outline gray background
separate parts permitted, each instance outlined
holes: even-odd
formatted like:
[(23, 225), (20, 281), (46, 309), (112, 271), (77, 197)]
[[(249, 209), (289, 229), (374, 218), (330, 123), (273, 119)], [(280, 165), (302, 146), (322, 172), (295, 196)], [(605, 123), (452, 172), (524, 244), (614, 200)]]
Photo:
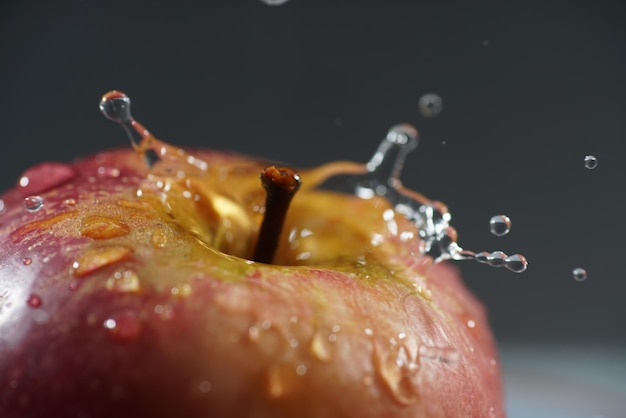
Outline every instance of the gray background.
[[(467, 262), (460, 265), (470, 287), (486, 302), (498, 339), (508, 343), (613, 343), (626, 340), (626, 286), (624, 262), (626, 153), (626, 5), (619, 1), (382, 1), (292, 0), (281, 7), (269, 7), (256, 0), (183, 2), (98, 0), (4, 1), (0, 7), (0, 185), (3, 190), (13, 185), (22, 170), (42, 160), (67, 160), (108, 147), (128, 146), (121, 129), (101, 116), (96, 106), (102, 93), (119, 88), (132, 96), (134, 116), (163, 140), (182, 145), (199, 145), (269, 157), (298, 166), (311, 166), (333, 159), (367, 160), (390, 125), (405, 121), (415, 124), (422, 133), (420, 147), (409, 159), (403, 178), (407, 185), (450, 205), (462, 246), (477, 251), (499, 249), (528, 256), (530, 270), (520, 275)], [(432, 91), (442, 96), (445, 110), (436, 118), (427, 119), (418, 114), (418, 97)], [(514, 226), (508, 237), (496, 238), (488, 232), (488, 218), (501, 212), (510, 216)], [(572, 280), (572, 268), (586, 267), (590, 278), (581, 283)], [(594, 171), (583, 168), (584, 155), (595, 154), (600, 164)]]

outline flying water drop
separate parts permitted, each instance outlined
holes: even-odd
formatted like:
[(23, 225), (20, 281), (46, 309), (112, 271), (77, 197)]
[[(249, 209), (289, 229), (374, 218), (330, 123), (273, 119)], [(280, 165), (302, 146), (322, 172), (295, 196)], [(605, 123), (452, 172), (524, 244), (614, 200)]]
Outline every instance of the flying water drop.
[(578, 267), (580, 268), (575, 268), (572, 273), (574, 280), (578, 281), (579, 282), (585, 281), (587, 278), (587, 272), (585, 269)]
[(598, 161), (596, 157), (592, 155), (587, 155), (586, 157), (585, 155), (584, 162), (585, 168), (590, 169), (594, 169), (597, 167), (598, 163)]
[(422, 116), (429, 118), (437, 116), (441, 113), (443, 109), (443, 105), (442, 100), (440, 96), (434, 93), (427, 93), (420, 97), (418, 104), (419, 110)]
[(524, 272), (528, 268), (528, 263), (526, 259), (523, 255), (519, 254), (514, 254), (514, 255), (506, 257), (504, 263), (505, 268), (513, 272), (518, 273)]
[(505, 215), (496, 215), (491, 218), (489, 224), (491, 233), (496, 236), (501, 237), (508, 234), (510, 231), (511, 226), (511, 222), (510, 218)]
[(279, 6), (284, 4), (288, 2), (290, 0), (259, 0), (263, 3), (269, 6)]
[(44, 199), (40, 196), (29, 196), (24, 199), (25, 208), (30, 212), (36, 212), (40, 210), (44, 205)]

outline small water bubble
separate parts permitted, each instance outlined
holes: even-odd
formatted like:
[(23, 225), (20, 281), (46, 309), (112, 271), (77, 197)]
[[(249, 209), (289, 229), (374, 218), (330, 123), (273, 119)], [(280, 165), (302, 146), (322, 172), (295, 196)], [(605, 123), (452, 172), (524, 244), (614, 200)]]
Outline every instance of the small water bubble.
[(39, 308), (41, 306), (42, 302), (41, 298), (38, 295), (32, 294), (28, 297), (27, 302), (27, 304), (31, 307), (35, 308)]
[(509, 270), (516, 273), (521, 273), (525, 271), (528, 267), (528, 263), (526, 259), (523, 255), (519, 254), (515, 254), (507, 257), (504, 262), (504, 266)]
[(288, 2), (290, 0), (259, 0), (263, 3), (269, 6), (279, 6), (284, 4)]
[(584, 162), (585, 168), (590, 169), (594, 169), (597, 167), (598, 163), (598, 161), (596, 157), (592, 155), (587, 155), (586, 157), (585, 155)]
[(116, 178), (120, 176), (120, 170), (116, 168), (112, 167), (99, 166), (97, 170), (98, 175), (101, 177)]
[(511, 225), (511, 221), (509, 217), (505, 215), (494, 215), (490, 220), (489, 224), (491, 233), (496, 236), (500, 237), (506, 235), (510, 232)]
[(580, 268), (575, 268), (572, 273), (575, 280), (579, 282), (585, 281), (587, 278), (587, 272), (585, 269), (578, 267)]
[(29, 196), (24, 199), (24, 203), (26, 208), (29, 212), (36, 212), (40, 210), (44, 205), (44, 199), (40, 196)]
[(418, 103), (419, 110), (423, 117), (434, 117), (440, 114), (443, 108), (442, 100), (440, 96), (434, 93), (428, 93), (421, 96)]
[(302, 364), (298, 364), (296, 368), (296, 373), (298, 376), (302, 376), (306, 374), (307, 373), (307, 369), (306, 365)]
[(30, 258), (24, 258), (23, 261), (23, 265), (27, 266), (31, 264), (32, 264), (32, 259)]
[(114, 339), (120, 341), (128, 341), (136, 339), (138, 337), (141, 330), (141, 322), (136, 312), (131, 310), (125, 310), (115, 314), (108, 318), (103, 323), (103, 327), (109, 331), (109, 335)]
[(0, 214), (4, 213), (6, 209), (6, 207), (5, 202), (1, 199), (0, 200)]
[(207, 393), (211, 390), (212, 386), (210, 382), (206, 380), (202, 380), (198, 386), (199, 391), (202, 393)]

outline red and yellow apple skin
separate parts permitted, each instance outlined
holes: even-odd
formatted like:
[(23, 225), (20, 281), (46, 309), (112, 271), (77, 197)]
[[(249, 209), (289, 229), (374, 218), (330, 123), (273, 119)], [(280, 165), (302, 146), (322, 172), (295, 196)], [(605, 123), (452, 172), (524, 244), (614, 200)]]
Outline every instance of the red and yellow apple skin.
[[(206, 177), (182, 173), (149, 174), (137, 152), (121, 149), (83, 159), (73, 164), (44, 164), (25, 173), (30, 181), (1, 195), (6, 208), (0, 218), (0, 415), (13, 418), (60, 417), (413, 417), (505, 417), (497, 354), (483, 307), (462, 284), (456, 268), (444, 262), (431, 266), (431, 259), (420, 255), (415, 226), (393, 213), (383, 199), (365, 200), (313, 189), (324, 169), (302, 171), (303, 188), (292, 202), (273, 265), (250, 262), (261, 220), (265, 195), (257, 176), (264, 165), (240, 156), (200, 150), (193, 155), (207, 163)], [(35, 193), (44, 198), (44, 207), (33, 213), (24, 208), (24, 198)]]

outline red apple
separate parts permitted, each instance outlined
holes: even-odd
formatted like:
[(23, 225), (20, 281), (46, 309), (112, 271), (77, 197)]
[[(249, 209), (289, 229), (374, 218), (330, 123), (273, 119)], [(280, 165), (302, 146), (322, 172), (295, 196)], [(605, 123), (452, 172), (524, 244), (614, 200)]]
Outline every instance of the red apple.
[(250, 158), (211, 151), (184, 152), (165, 146), (161, 159), (150, 172), (137, 152), (128, 149), (105, 152), (68, 164), (48, 163), (31, 168), (16, 187), (1, 196), (5, 206), (0, 221), (0, 416), (9, 418), (42, 417), (494, 417), (505, 417), (497, 355), (484, 309), (463, 285), (456, 268), (423, 255), (415, 224), (399, 215), (384, 198), (364, 199), (314, 188), (336, 170), (356, 170), (357, 165), (333, 165), (300, 172), (302, 187), (291, 203), (271, 263), (252, 262), (264, 215), (266, 195), (257, 177), (265, 165)]

